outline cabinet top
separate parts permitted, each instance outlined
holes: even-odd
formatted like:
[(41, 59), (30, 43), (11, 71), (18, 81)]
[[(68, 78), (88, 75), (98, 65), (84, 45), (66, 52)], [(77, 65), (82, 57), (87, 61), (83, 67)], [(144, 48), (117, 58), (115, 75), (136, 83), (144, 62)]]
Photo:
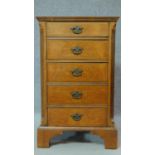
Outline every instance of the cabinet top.
[(67, 22), (67, 21), (70, 22), (96, 22), (94, 21), (99, 22), (118, 22), (116, 21), (120, 18), (119, 17), (109, 16), (90, 16), (86, 17), (82, 16), (37, 16), (39, 17), (35, 17), (39, 20), (37, 21), (44, 22), (64, 22), (62, 21)]

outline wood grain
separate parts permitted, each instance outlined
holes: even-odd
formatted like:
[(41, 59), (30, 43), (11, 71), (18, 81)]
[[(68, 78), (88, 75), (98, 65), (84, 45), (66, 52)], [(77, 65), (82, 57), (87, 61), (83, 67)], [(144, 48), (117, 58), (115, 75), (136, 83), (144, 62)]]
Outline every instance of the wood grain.
[[(102, 41), (81, 40), (83, 41), (79, 40), (47, 40), (47, 59), (55, 59), (60, 60), (58, 59), (65, 60), (63, 59), (72, 60), (79, 60), (83, 59), (85, 60), (89, 59), (94, 60), (108, 60), (109, 53), (108, 50), (108, 41)], [(82, 53), (78, 55), (76, 55), (72, 52), (72, 48), (76, 48), (74, 47), (78, 47), (82, 48)]]
[(109, 42), (109, 63), (108, 78), (108, 83), (110, 83), (110, 85), (108, 87), (108, 106), (109, 104), (108, 109), (108, 126), (113, 126), (114, 124), (113, 120), (114, 106), (114, 102), (113, 104), (114, 100), (114, 68), (115, 56), (114, 58), (115, 54), (115, 49), (114, 51), (115, 44), (114, 40), (115, 32), (115, 28), (116, 24), (115, 22), (111, 22), (110, 24), (109, 22), (109, 33), (111, 40)]
[[(107, 109), (105, 108), (48, 108), (48, 125), (51, 126), (85, 126), (85, 127), (92, 126), (106, 126), (107, 124)], [(74, 114), (78, 114), (82, 115), (82, 117), (80, 121), (76, 121), (72, 119), (71, 115), (73, 115)]]
[(59, 135), (63, 134), (63, 130), (50, 130), (46, 129), (38, 128), (37, 133), (37, 146), (40, 148), (48, 148), (50, 145), (50, 140), (54, 138), (55, 136), (59, 136)]
[[(115, 41), (115, 28), (118, 17), (49, 17), (43, 16), (45, 17), (37, 17), (40, 25), (41, 63), (41, 88), (42, 108), (41, 127), (38, 128), (38, 147), (49, 147), (50, 139), (58, 135), (63, 133), (63, 131), (89, 131), (93, 134), (99, 135), (104, 140), (105, 148), (108, 149), (113, 149), (117, 148), (117, 131), (114, 127), (113, 116), (114, 118), (114, 89)], [(75, 26), (79, 26), (83, 28), (81, 34), (76, 34), (70, 29)], [(77, 55), (73, 54), (71, 49), (75, 47), (80, 47), (83, 49), (81, 54)], [(72, 72), (76, 69), (82, 70), (81, 75), (76, 77)], [(71, 94), (76, 91), (82, 95), (77, 99)], [(79, 120), (75, 120), (75, 118), (79, 118)], [(73, 118), (73, 115), (78, 116)]]
[[(86, 22), (80, 22), (82, 23), (78, 22), (79, 23), (73, 22), (47, 22), (47, 36), (108, 36), (108, 23), (100, 22), (90, 22), (92, 23)], [(72, 28), (76, 26), (78, 26), (83, 28), (82, 33), (78, 34), (74, 34), (71, 29)]]
[(102, 22), (118, 22), (116, 21), (120, 18), (116, 16), (99, 16), (101, 17), (93, 16), (39, 16), (37, 17), (38, 21), (42, 22), (40, 21), (53, 22), (99, 22), (97, 21)]
[(117, 144), (117, 130), (115, 128), (109, 127), (111, 128), (103, 127), (47, 127), (43, 126), (38, 128), (38, 137), (37, 141), (38, 147), (45, 148), (49, 147), (50, 146), (50, 142), (52, 139), (52, 143), (54, 137), (59, 135), (59, 136), (63, 134), (63, 131), (80, 131), (80, 132), (84, 131), (84, 132), (86, 131), (98, 136), (100, 136), (103, 140), (105, 149), (116, 149), (118, 147)]
[(110, 53), (111, 57), (111, 75), (109, 79), (112, 81), (108, 81), (111, 83), (109, 92), (110, 94), (109, 103), (110, 101), (110, 116), (112, 120), (114, 116), (114, 84), (115, 68), (115, 34), (116, 24), (117, 23), (113, 22), (111, 24), (111, 45), (109, 45), (111, 48), (111, 55)]
[(46, 22), (40, 22), (40, 49), (41, 47), (40, 53), (41, 57), (40, 55), (41, 65), (41, 108), (42, 106), (41, 111), (42, 117), (41, 124), (43, 125), (47, 125), (47, 108), (46, 104), (47, 106), (46, 90), (46, 74), (47, 76), (46, 70), (47, 72), (46, 67)]
[[(92, 82), (99, 81), (107, 81), (108, 79), (108, 64), (106, 63), (48, 63), (47, 66), (48, 73), (47, 77), (47, 81), (50, 82), (79, 82), (81, 81), (86, 82), (90, 81), (88, 82), (94, 81)], [(76, 69), (77, 68), (78, 68), (84, 71), (83, 72), (81, 76), (77, 77), (76, 77), (72, 75), (72, 71)]]
[[(59, 105), (59, 106), (63, 105), (67, 106), (68, 105), (75, 106), (73, 105), (78, 106), (83, 105), (81, 106), (96, 105), (103, 105), (108, 103), (108, 86), (80, 86), (69, 85), (67, 86), (48, 86), (47, 91), (48, 104), (55, 105)], [(79, 91), (78, 92), (82, 93), (82, 95), (80, 99), (77, 99), (73, 98), (71, 93), (75, 91)]]
[(106, 149), (117, 149), (117, 130), (115, 128), (111, 128), (108, 130), (103, 130), (105, 129), (97, 130), (92, 130), (91, 132), (92, 134), (100, 136), (104, 141), (105, 150)]

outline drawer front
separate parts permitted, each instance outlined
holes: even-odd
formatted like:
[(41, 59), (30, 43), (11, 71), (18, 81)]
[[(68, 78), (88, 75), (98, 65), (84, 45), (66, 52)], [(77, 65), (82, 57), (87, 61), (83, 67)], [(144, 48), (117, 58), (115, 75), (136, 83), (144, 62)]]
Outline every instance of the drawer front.
[(75, 81), (83, 82), (103, 81), (107, 81), (108, 77), (108, 63), (48, 63), (47, 66), (48, 73), (47, 74), (47, 78), (48, 82), (77, 82)]
[(48, 86), (47, 90), (48, 96), (48, 104), (55, 105), (64, 106), (69, 105), (74, 106), (74, 105), (78, 106), (80, 105), (84, 106), (91, 105), (100, 105), (107, 104), (108, 100), (108, 87), (106, 86), (74, 86), (70, 85), (72, 86)]
[(92, 126), (97, 127), (102, 126), (106, 126), (107, 124), (107, 108), (49, 108), (48, 111), (48, 125), (51, 126), (83, 126), (87, 127)]
[(98, 59), (98, 60), (102, 59), (107, 60), (108, 58), (108, 41), (99, 41), (77, 40), (47, 40), (47, 59), (84, 59)]
[(47, 22), (47, 36), (108, 36), (108, 23), (104, 22), (67, 22), (69, 23), (61, 22)]

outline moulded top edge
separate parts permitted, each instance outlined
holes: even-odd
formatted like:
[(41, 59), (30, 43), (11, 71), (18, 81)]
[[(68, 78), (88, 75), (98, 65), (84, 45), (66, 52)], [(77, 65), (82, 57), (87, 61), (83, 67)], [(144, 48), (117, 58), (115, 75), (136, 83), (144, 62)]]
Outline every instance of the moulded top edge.
[(57, 21), (64, 22), (62, 21), (66, 22), (69, 21), (74, 22), (78, 21), (76, 22), (83, 22), (81, 21), (86, 22), (94, 22), (98, 21), (105, 22), (118, 22), (116, 21), (120, 18), (116, 16), (90, 16), (86, 17), (82, 16), (39, 16), (37, 17), (36, 17), (38, 21), (42, 22), (40, 21), (51, 22), (49, 21), (53, 22)]

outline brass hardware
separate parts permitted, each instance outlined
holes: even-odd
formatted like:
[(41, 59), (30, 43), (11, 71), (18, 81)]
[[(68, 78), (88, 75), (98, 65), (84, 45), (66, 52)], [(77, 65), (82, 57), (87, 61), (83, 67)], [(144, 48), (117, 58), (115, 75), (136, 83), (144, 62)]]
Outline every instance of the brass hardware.
[(82, 33), (83, 28), (79, 26), (76, 26), (72, 28), (71, 29), (74, 34), (78, 34)]
[(80, 121), (82, 117), (82, 115), (80, 114), (76, 114), (78, 113), (71, 115), (72, 119), (75, 121)]
[(78, 55), (82, 53), (83, 49), (83, 48), (76, 46), (78, 47), (75, 47), (71, 49), (73, 54)]
[(82, 76), (83, 70), (82, 70), (78, 68), (77, 68), (72, 71), (71, 72), (73, 76), (77, 77)]
[(82, 96), (83, 95), (82, 92), (77, 91), (73, 91), (72, 93), (71, 91), (72, 98), (75, 99), (80, 99)]

